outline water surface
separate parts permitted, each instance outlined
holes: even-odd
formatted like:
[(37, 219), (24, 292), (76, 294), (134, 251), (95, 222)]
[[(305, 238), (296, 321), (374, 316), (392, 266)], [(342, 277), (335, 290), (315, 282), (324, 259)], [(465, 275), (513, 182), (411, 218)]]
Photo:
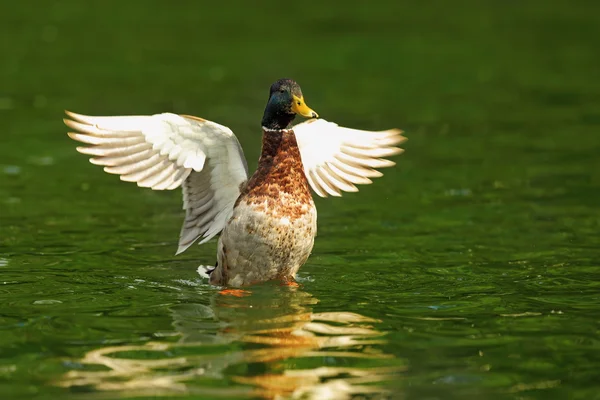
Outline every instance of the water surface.
[[(5, 398), (141, 398), (151, 396), (190, 398), (441, 399), (591, 399), (598, 398), (600, 287), (600, 79), (599, 3), (466, 1), (405, 4), (290, 3), (284, 12), (281, 3), (183, 4), (149, 1), (87, 3), (65, 0), (40, 3), (15, 2), (1, 6), (0, 133), (0, 390)], [(214, 263), (215, 243), (194, 247), (179, 257), (174, 256), (182, 215), (179, 192), (145, 191), (104, 173), (76, 152), (61, 122), (63, 108), (90, 114), (148, 114), (167, 111), (197, 115), (228, 125), (239, 136), (252, 170), (260, 153), (259, 124), (271, 82), (285, 75), (300, 81), (308, 104), (326, 119), (363, 129), (403, 128), (409, 140), (397, 165), (373, 184), (340, 199), (317, 199), (319, 232), (313, 254), (299, 274), (300, 289), (260, 284), (244, 297), (222, 296), (196, 274), (197, 265)]]

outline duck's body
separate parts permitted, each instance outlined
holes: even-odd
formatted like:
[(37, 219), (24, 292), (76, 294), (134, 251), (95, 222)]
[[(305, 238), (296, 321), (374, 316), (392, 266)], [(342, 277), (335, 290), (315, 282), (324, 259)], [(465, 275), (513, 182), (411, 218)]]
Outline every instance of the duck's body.
[(220, 233), (217, 250), (217, 265), (209, 274), (211, 284), (238, 287), (275, 279), (291, 282), (312, 251), (317, 229), (317, 215), (310, 188), (323, 197), (341, 195), (340, 191), (357, 191), (355, 184), (371, 183), (370, 178), (383, 175), (373, 168), (390, 167), (393, 162), (380, 158), (400, 153), (401, 149), (393, 146), (404, 140), (399, 130), (372, 132), (348, 129), (320, 119), (313, 119), (290, 128), (296, 114), (314, 118), (318, 115), (305, 105), (299, 86), (292, 80), (280, 80), (271, 86), (269, 99), (262, 121), (263, 130), (262, 151), (256, 172), (248, 179), (247, 165), (239, 142), (231, 130), (221, 125), (197, 117), (162, 114), (152, 116), (92, 117), (67, 113), (74, 120), (64, 120), (68, 126), (82, 133), (68, 133), (74, 139), (93, 146), (78, 147), (78, 151), (94, 156), (92, 163), (105, 166), (104, 171), (121, 175), (122, 180), (135, 182), (140, 186), (160, 190), (182, 187), (186, 215), (180, 236), (178, 254), (184, 251), (200, 238), (202, 244)]
[(211, 284), (240, 287), (258, 282), (276, 279), (287, 281), (293, 279), (301, 265), (305, 263), (312, 250), (316, 233), (316, 210), (304, 172), (301, 157), (293, 130), (271, 130), (263, 129), (263, 147), (257, 170), (242, 190), (235, 204), (232, 216), (225, 226), (218, 243), (217, 266), (210, 274)]

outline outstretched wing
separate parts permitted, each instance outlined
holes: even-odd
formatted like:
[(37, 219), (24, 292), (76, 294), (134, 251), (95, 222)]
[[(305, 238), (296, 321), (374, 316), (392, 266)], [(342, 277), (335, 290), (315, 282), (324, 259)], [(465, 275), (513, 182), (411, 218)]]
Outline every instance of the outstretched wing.
[(376, 132), (352, 129), (341, 127), (334, 123), (319, 119), (313, 119), (293, 127), (300, 151), (306, 177), (313, 190), (321, 197), (334, 196), (341, 196), (341, 191), (354, 192), (358, 191), (356, 184), (369, 184), (373, 182), (369, 179), (384, 175), (375, 169), (396, 165), (392, 161), (382, 158), (400, 154), (404, 150), (394, 146), (406, 140), (401, 131), (397, 129)]
[(92, 146), (76, 148), (80, 153), (91, 155), (90, 163), (103, 166), (106, 172), (119, 175), (122, 181), (136, 182), (138, 186), (151, 188), (155, 190), (170, 190), (183, 186), (183, 207), (186, 211), (186, 216), (181, 232), (177, 254), (184, 251), (199, 238), (203, 238), (202, 243), (208, 241), (222, 230), (233, 209), (233, 205), (240, 193), (240, 186), (248, 179), (247, 166), (241, 146), (232, 131), (227, 127), (199, 118), (168, 113), (144, 116), (92, 117), (66, 112), (71, 119), (64, 119), (65, 124), (76, 131), (68, 134), (73, 139)]

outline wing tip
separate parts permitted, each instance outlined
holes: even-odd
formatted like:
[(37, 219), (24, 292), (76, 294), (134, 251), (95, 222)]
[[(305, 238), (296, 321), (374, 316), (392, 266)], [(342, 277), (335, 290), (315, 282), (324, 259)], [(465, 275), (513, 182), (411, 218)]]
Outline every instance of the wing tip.
[[(89, 143), (84, 140), (82, 140), (82, 134), (81, 134), (77, 132), (67, 132), (67, 134), (71, 139), (79, 142), (88, 144)], [(79, 147), (77, 149), (79, 152)]]
[(396, 144), (400, 144), (405, 142), (409, 140), (408, 137), (404, 136), (403, 134), (404, 132), (400, 130), (398, 134), (393, 136), (398, 140)]
[(63, 118), (63, 123), (68, 127), (75, 130), (80, 131), (80, 130), (78, 127), (79, 123), (73, 120), (67, 118)]
[(79, 114), (68, 110), (64, 110), (64, 113), (75, 122), (84, 123), (88, 123), (88, 119), (91, 117), (85, 115)]
[(379, 159), (379, 161), (383, 164), (377, 168), (387, 168), (391, 167), (396, 166), (396, 162), (394, 161), (382, 158)]

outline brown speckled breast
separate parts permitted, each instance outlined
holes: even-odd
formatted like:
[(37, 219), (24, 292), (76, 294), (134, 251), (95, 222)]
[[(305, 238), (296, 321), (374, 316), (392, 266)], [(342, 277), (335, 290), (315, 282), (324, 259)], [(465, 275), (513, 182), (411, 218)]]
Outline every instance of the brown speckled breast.
[(263, 135), (263, 147), (257, 170), (243, 189), (234, 207), (232, 216), (226, 225), (220, 237), (218, 245), (217, 267), (211, 274), (210, 280), (213, 284), (239, 287), (264, 281), (278, 279), (286, 281), (293, 280), (300, 266), (304, 264), (312, 250), (316, 233), (316, 211), (304, 172), (300, 154), (294, 134), (290, 129), (285, 131), (265, 131)]
[[(281, 216), (286, 216), (291, 219), (297, 218), (303, 214), (301, 204), (309, 204), (313, 202), (308, 183), (304, 171), (300, 153), (293, 130), (272, 131), (263, 130), (262, 151), (256, 171), (241, 192), (236, 204), (243, 200), (251, 204), (262, 204), (266, 201), (268, 205), (268, 211)], [(281, 203), (276, 201), (282, 194), (296, 199), (293, 203)]]

